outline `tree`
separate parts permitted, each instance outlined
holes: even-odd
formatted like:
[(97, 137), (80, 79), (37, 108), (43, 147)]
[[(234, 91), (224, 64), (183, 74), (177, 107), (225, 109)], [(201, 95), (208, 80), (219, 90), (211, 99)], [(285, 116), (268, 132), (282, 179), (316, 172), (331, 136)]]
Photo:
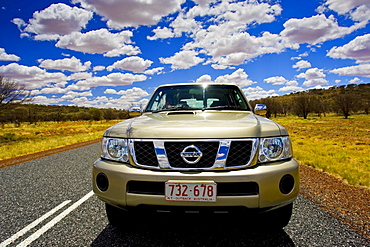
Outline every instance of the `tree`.
[(304, 92), (300, 92), (298, 95), (293, 98), (294, 106), (296, 112), (299, 116), (303, 116), (304, 119), (307, 119), (308, 114), (312, 111), (312, 98), (308, 93)]
[(104, 119), (106, 120), (110, 120), (118, 118), (117, 117), (115, 113), (112, 109), (106, 109), (104, 110), (103, 111)]
[(90, 120), (91, 118), (90, 114), (89, 113), (84, 111), (81, 111), (77, 113), (77, 120), (81, 121), (84, 120)]
[(269, 118), (273, 115), (274, 115), (275, 119), (281, 108), (280, 104), (276, 99), (276, 98), (269, 97), (260, 100), (263, 105), (264, 103), (267, 107), (266, 117)]
[(358, 102), (358, 98), (354, 93), (348, 92), (343, 92), (337, 95), (336, 94), (335, 102), (337, 107), (343, 114), (346, 120), (349, 116), (351, 111), (355, 110), (356, 104)]
[(15, 107), (12, 109), (7, 111), (8, 118), (7, 120), (13, 123), (15, 123), (16, 127), (20, 127), (21, 123), (26, 121), (28, 114), (28, 109), (25, 107)]
[(320, 114), (325, 113), (325, 107), (323, 101), (323, 97), (316, 96), (312, 96), (311, 101), (311, 106), (312, 112), (315, 112), (319, 118), (322, 115)]
[(103, 119), (103, 113), (100, 109), (94, 108), (90, 108), (89, 111), (90, 117), (91, 115), (92, 120), (98, 121)]
[(25, 86), (16, 83), (10, 79), (0, 75), (0, 112), (6, 109), (9, 109), (17, 105), (22, 103), (29, 102), (32, 100), (31, 93), (31, 91), (29, 91), (25, 90)]
[(370, 101), (369, 99), (365, 99), (362, 105), (363, 109), (366, 115), (367, 114), (368, 116), (369, 112), (370, 106)]
[(292, 107), (292, 103), (290, 99), (288, 98), (283, 98), (282, 96), (281, 100), (280, 105), (281, 103), (281, 113), (285, 116), (291, 111)]

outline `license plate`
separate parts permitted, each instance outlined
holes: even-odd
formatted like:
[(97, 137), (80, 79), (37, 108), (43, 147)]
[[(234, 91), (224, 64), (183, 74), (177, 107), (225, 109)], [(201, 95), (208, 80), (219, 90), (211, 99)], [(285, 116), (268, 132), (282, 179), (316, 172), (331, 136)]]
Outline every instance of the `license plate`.
[(169, 181), (165, 183), (165, 196), (166, 200), (171, 201), (183, 201), (212, 202), (216, 202), (217, 188), (217, 184), (212, 181), (201, 182), (197, 181), (196, 182), (188, 181)]

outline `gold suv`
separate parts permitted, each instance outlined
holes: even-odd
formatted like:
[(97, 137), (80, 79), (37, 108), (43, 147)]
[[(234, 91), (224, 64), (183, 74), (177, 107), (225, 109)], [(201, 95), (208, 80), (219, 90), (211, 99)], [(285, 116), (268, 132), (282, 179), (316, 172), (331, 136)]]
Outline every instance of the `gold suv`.
[(141, 116), (126, 120), (107, 129), (102, 140), (102, 154), (100, 159), (95, 162), (93, 169), (93, 189), (98, 198), (106, 203), (106, 213), (111, 224), (118, 224), (133, 212), (200, 212), (215, 213), (250, 212), (254, 215), (268, 215), (267, 220), (276, 227), (282, 228), (289, 222), (292, 211), (292, 205), (299, 192), (299, 171), (298, 164), (292, 157), (292, 148), (288, 133), (284, 127), (270, 120), (255, 114), (265, 115), (266, 109), (265, 105), (256, 105), (253, 112), (240, 87), (230, 84), (190, 84), (175, 84), (160, 86), (154, 92)]

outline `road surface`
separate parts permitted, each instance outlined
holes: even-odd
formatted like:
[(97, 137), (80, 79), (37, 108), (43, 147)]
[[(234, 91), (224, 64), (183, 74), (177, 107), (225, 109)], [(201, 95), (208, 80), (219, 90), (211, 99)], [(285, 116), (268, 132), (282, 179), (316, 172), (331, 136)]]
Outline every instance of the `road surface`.
[(0, 247), (9, 246), (370, 246), (370, 242), (350, 228), (334, 218), (303, 196), (300, 196), (294, 205), (294, 211), (290, 224), (281, 231), (273, 232), (253, 230), (248, 219), (243, 218), (210, 223), (193, 216), (192, 220), (176, 219), (168, 219), (161, 222), (144, 222), (140, 227), (136, 227), (126, 232), (109, 224), (105, 215), (104, 204), (95, 197), (91, 190), (91, 166), (100, 154), (100, 144), (98, 143), (9, 167), (0, 169), (0, 213)]

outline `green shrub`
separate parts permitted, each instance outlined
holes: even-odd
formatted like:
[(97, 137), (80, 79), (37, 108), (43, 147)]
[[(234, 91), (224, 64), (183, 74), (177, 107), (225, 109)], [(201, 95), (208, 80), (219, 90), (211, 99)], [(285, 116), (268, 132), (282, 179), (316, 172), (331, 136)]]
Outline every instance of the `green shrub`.
[(5, 143), (18, 140), (19, 138), (13, 133), (5, 133), (1, 136), (0, 137), (0, 142)]

